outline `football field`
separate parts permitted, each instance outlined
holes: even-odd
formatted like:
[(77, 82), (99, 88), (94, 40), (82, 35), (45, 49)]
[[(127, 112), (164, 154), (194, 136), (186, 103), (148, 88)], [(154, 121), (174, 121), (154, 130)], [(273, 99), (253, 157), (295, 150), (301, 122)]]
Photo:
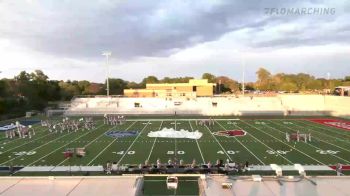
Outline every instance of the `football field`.
[[(226, 161), (227, 159), (236, 163), (243, 163), (247, 162), (254, 165), (268, 165), (272, 163), (283, 165), (290, 165), (298, 163), (305, 165), (335, 165), (339, 163), (350, 166), (350, 131), (336, 126), (346, 121), (340, 120), (334, 124), (324, 124), (308, 119), (214, 119), (214, 125), (199, 125), (195, 119), (179, 118), (175, 119), (169, 118), (159, 119), (130, 119), (122, 125), (113, 126), (104, 124), (101, 119), (97, 120), (96, 130), (80, 130), (76, 132), (53, 133), (49, 132), (47, 127), (42, 127), (38, 124), (34, 125), (36, 133), (31, 139), (23, 138), (7, 139), (4, 132), (0, 132), (0, 166), (60, 166), (79, 165), (88, 166), (105, 165), (108, 161), (120, 164), (141, 164), (147, 160), (154, 165), (159, 158), (163, 164), (170, 159), (182, 160), (189, 165), (195, 159), (198, 164), (211, 162), (213, 165), (219, 159)], [(192, 132), (198, 130), (203, 135), (198, 139), (148, 137), (148, 133), (161, 130), (164, 128), (173, 128), (178, 131), (182, 129)], [(311, 134), (311, 141), (306, 142), (302, 141), (298, 142), (293, 141), (287, 142), (286, 133), (297, 133)], [(69, 148), (81, 148), (86, 148), (86, 157), (73, 157), (69, 159), (64, 157), (64, 151)], [(113, 137), (108, 133), (112, 131), (118, 133), (117, 137)]]

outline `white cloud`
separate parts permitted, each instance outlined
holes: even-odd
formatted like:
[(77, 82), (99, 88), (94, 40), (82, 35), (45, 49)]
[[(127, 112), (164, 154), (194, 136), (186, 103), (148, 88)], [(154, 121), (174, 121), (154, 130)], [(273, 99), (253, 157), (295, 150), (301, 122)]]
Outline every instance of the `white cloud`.
[[(101, 82), (105, 79), (104, 59), (100, 52), (107, 49), (112, 50), (111, 75), (123, 79), (139, 81), (148, 75), (165, 76), (198, 76), (207, 71), (218, 75), (227, 75), (241, 81), (242, 63), (242, 53), (247, 61), (247, 76), (249, 80), (255, 80), (255, 72), (258, 67), (264, 66), (274, 72), (299, 72), (303, 71), (323, 77), (324, 72), (331, 72), (333, 77), (342, 77), (349, 74), (350, 23), (349, 6), (346, 1), (338, 1), (333, 4), (320, 1), (311, 1), (305, 2), (290, 0), (276, 2), (271, 0), (257, 1), (188, 1), (177, 0), (167, 1), (116, 1), (103, 0), (97, 1), (8, 1), (0, 1), (0, 63), (1, 77), (12, 77), (22, 70), (31, 71), (35, 69), (41, 69), (53, 79), (84, 79)], [(336, 7), (336, 14), (329, 16), (272, 16), (264, 15), (264, 7), (282, 7), (284, 6), (298, 7), (313, 6), (323, 6)]]

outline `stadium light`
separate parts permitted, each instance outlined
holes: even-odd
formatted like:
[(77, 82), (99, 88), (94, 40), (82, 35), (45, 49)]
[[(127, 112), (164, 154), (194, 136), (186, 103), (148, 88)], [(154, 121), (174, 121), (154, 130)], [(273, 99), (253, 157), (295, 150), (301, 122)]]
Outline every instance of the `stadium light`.
[(109, 57), (110, 57), (112, 53), (109, 51), (105, 51), (101, 54), (106, 57), (107, 74), (106, 82), (107, 86), (106, 91), (107, 89), (107, 96), (111, 95), (110, 94), (109, 83)]

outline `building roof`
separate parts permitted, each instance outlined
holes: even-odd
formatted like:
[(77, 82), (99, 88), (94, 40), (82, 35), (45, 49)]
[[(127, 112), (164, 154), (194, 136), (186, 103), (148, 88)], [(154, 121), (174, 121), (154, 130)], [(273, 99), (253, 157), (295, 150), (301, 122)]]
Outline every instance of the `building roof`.
[(208, 85), (213, 86), (211, 85), (215, 86), (217, 84), (213, 83), (208, 83), (208, 80), (206, 79), (190, 79), (188, 83), (160, 83), (150, 84), (146, 84), (146, 87), (151, 86), (204, 86)]
[(339, 87), (335, 87), (337, 88), (350, 89), (350, 86), (337, 86)]
[[(262, 178), (262, 182), (257, 182), (253, 181), (251, 176), (232, 177), (219, 175), (206, 176), (204, 190), (206, 195), (238, 195), (236, 196), (245, 195), (257, 196), (268, 195), (333, 195), (341, 196), (349, 195), (350, 191), (350, 177), (344, 176), (328, 176), (300, 178), (296, 177), (292, 178), (287, 177), (279, 178), (271, 176)], [(52, 196), (57, 195), (71, 195), (78, 196), (82, 195), (86, 196), (91, 195), (138, 195), (142, 189), (142, 185), (141, 180), (137, 180), (139, 176), (71, 176), (67, 177), (0, 177), (0, 195), (29, 195), (44, 196), (48, 195)], [(222, 189), (222, 183), (232, 184), (232, 189)]]
[(83, 195), (85, 196), (88, 195), (135, 195), (136, 191), (135, 184), (136, 176), (124, 177), (113, 176), (91, 177), (87, 177), (81, 176), (79, 177), (0, 177), (0, 195), (29, 195), (44, 196), (51, 195), (49, 196), (62, 195), (77, 195), (75, 196)]

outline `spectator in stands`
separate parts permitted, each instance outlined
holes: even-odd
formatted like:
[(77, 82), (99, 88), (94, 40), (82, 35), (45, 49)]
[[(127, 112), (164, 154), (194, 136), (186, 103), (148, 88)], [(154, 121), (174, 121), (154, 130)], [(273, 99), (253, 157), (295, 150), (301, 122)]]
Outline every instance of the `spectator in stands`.
[(113, 172), (117, 171), (119, 168), (119, 164), (118, 166), (117, 162), (113, 162), (111, 169)]
[(112, 169), (112, 165), (110, 161), (108, 161), (106, 165), (106, 174), (111, 174)]
[(149, 166), (149, 161), (147, 159), (144, 164), (145, 166)]
[(174, 166), (177, 166), (178, 164), (178, 160), (175, 156), (173, 163)]
[(180, 162), (180, 166), (183, 166), (184, 164), (184, 162), (181, 158)]
[(196, 166), (196, 160), (194, 158), (191, 165), (191, 168), (195, 168)]
[(336, 171), (338, 176), (342, 175), (342, 164), (338, 163), (336, 167)]
[(242, 168), (241, 165), (242, 164), (237, 163), (236, 166), (236, 171), (239, 172), (240, 172)]
[(159, 157), (157, 160), (157, 167), (158, 169), (161, 168), (161, 163)]
[(229, 169), (229, 163), (227, 161), (224, 165), (225, 170), (228, 171)]
[(222, 167), (223, 165), (223, 161), (218, 159), (216, 162), (216, 167)]

